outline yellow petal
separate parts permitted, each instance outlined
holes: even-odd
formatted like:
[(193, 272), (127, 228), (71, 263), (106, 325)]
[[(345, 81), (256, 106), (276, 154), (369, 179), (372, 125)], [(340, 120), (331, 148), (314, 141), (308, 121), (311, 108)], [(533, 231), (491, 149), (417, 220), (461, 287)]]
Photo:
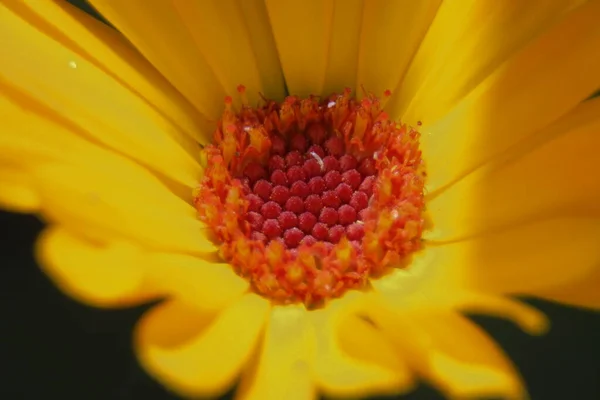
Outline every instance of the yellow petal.
[[(384, 338), (378, 329), (361, 317), (350, 316), (341, 321), (337, 333), (340, 350), (351, 358), (361, 363), (374, 365), (387, 370), (386, 374), (391, 373), (396, 374), (395, 383), (389, 386), (389, 390), (395, 394), (410, 390), (413, 385), (413, 374), (389, 341)], [(347, 390), (349, 394), (366, 394), (371, 391), (380, 393), (384, 388), (375, 384), (377, 382), (368, 382), (364, 380), (360, 382), (344, 382), (342, 390), (337, 393)], [(341, 374), (342, 370), (336, 372)]]
[(158, 291), (200, 307), (214, 309), (220, 308), (243, 294), (248, 288), (247, 281), (234, 273), (230, 265), (212, 262), (188, 255), (163, 253), (149, 253), (145, 265), (148, 283)]
[(38, 210), (40, 206), (40, 199), (30, 182), (31, 177), (22, 171), (8, 166), (0, 165), (0, 208), (4, 208), (16, 212), (30, 213)]
[(42, 210), (45, 216), (67, 225), (73, 230), (103, 239), (115, 235), (159, 249), (189, 252), (202, 254), (214, 251), (214, 246), (208, 242), (204, 234), (205, 227), (197, 221), (193, 207), (174, 195), (158, 178), (136, 163), (74, 135), (63, 126), (43, 119), (36, 114), (29, 114), (0, 95), (0, 110), (10, 134), (0, 136), (0, 170), (5, 170), (4, 165), (14, 165), (28, 174), (28, 190), (33, 190), (40, 198)]
[(444, 309), (456, 299), (465, 290), (467, 279), (463, 270), (456, 267), (451, 263), (453, 254), (451, 246), (440, 246), (436, 247), (426, 247), (418, 252), (411, 255), (407, 261), (405, 267), (395, 269), (390, 273), (379, 278), (371, 280), (371, 284), (375, 292), (384, 296), (386, 300), (408, 309)]
[[(8, 169), (8, 173), (17, 168), (23, 173), (27, 173), (27, 177), (21, 180), (21, 186), (28, 185), (28, 190), (34, 190), (31, 171), (48, 162), (61, 162), (66, 161), (82, 164), (110, 165), (111, 161), (124, 159), (112, 151), (104, 149), (91, 142), (74, 132), (78, 129), (49, 115), (45, 119), (46, 110), (37, 103), (18, 96), (11, 98), (4, 95), (18, 95), (16, 91), (6, 90), (0, 97), (0, 116), (7, 134), (0, 136), (0, 170)], [(176, 185), (173, 181), (163, 178), (162, 181), (181, 198), (187, 201), (191, 198), (191, 185)]]
[(548, 329), (548, 322), (543, 314), (528, 305), (504, 296), (485, 292), (471, 281), (471, 275), (486, 274), (486, 264), (478, 264), (463, 268), (467, 260), (467, 250), (450, 246), (431, 246), (411, 256), (407, 263), (407, 267), (397, 269), (385, 276), (371, 280), (372, 292), (368, 294), (366, 302), (371, 308), (378, 307), (378, 302), (383, 301), (391, 304), (403, 313), (418, 312), (437, 312), (441, 310), (453, 309), (482, 314), (508, 319), (530, 334), (542, 334)]
[[(21, 2), (11, 2), (10, 7), (36, 26), (43, 30), (44, 34), (50, 36), (82, 57), (90, 61), (124, 86), (150, 104), (186, 135), (199, 141), (206, 138), (214, 129), (168, 81), (140, 55), (120, 33), (75, 7), (64, 1), (48, 1), (26, 0)], [(191, 149), (191, 144), (179, 135), (176, 130), (166, 131), (183, 145)]]
[[(579, 282), (597, 270), (599, 257), (598, 239), (600, 235), (600, 218), (554, 218), (515, 226), (468, 240), (427, 248), (424, 252), (433, 254), (429, 264), (436, 284), (429, 284), (426, 277), (422, 281), (432, 288), (442, 288), (444, 279), (448, 277), (453, 286), (485, 293), (505, 293), (534, 294), (538, 291)], [(414, 285), (414, 291), (420, 291), (419, 285)]]
[(159, 250), (191, 253), (201, 255), (216, 251), (214, 245), (206, 239), (205, 228), (196, 218), (193, 208), (176, 197), (148, 172), (132, 164), (128, 164), (125, 159), (119, 160), (106, 157), (103, 162), (91, 165), (65, 164), (46, 164), (34, 170), (35, 184), (39, 191), (42, 203), (42, 212), (48, 218), (61, 223), (73, 230), (95, 238), (120, 237)]
[[(222, 112), (222, 100), (226, 94), (235, 95), (237, 86), (242, 83), (247, 86), (249, 99), (254, 105), (259, 92), (278, 98), (283, 96), (283, 81), (271, 35), (268, 29), (268, 20), (264, 7), (254, 7), (250, 4), (241, 5), (242, 1), (231, 0), (199, 3), (186, 1), (164, 2), (149, 2), (142, 0), (123, 1), (117, 0), (92, 0), (92, 4), (134, 44), (138, 49), (156, 68), (208, 118), (216, 120)], [(254, 18), (251, 24), (246, 23), (246, 18)]]
[(500, 349), (482, 330), (462, 316), (451, 312), (423, 313), (424, 312), (400, 313), (393, 311), (382, 311), (382, 307), (373, 310), (372, 317), (388, 338), (393, 341), (401, 352), (406, 355), (413, 368), (439, 388), (449, 398), (466, 398), (497, 397), (509, 399), (521, 399), (526, 396), (517, 373)]
[(600, 310), (600, 292), (598, 289), (600, 286), (600, 263), (587, 275), (578, 281), (569, 283), (546, 289), (541, 290), (537, 290), (532, 293), (537, 296), (549, 300), (575, 306), (590, 308)]
[(596, 90), (600, 83), (600, 54), (597, 50), (600, 43), (600, 26), (597, 22), (597, 17), (600, 13), (600, 2), (591, 1), (571, 12), (565, 20), (554, 26), (500, 67), (457, 105), (449, 114), (440, 120), (423, 128), (422, 145), (429, 176), (428, 187), (431, 194), (459, 179), (498, 154), (564, 115)]
[(42, 33), (26, 19), (2, 4), (0, 8), (0, 36), (17, 38), (6, 42), (2, 49), (3, 61), (0, 67), (0, 81), (4, 93), (26, 110), (34, 109), (45, 116), (70, 127), (72, 131), (92, 141), (108, 147), (183, 185), (192, 185), (202, 171), (194, 158), (172, 137), (184, 135), (152, 106), (143, 100), (93, 62), (64, 45), (58, 40)]
[(363, 396), (375, 393), (397, 393), (409, 390), (413, 385), (412, 375), (407, 367), (399, 360), (390, 344), (384, 341), (373, 327), (351, 314), (353, 297), (358, 297), (353, 293), (347, 293), (342, 300), (333, 301), (323, 309), (311, 312), (310, 316), (316, 336), (316, 346), (314, 362), (314, 373), (316, 381), (325, 394), (342, 398)]
[(137, 353), (141, 363), (150, 373), (177, 393), (186, 397), (215, 396), (222, 394), (232, 385), (253, 352), (268, 314), (269, 305), (266, 300), (253, 294), (248, 294), (218, 314), (201, 310), (175, 300), (161, 304), (144, 316), (138, 325), (135, 339)]
[(291, 0), (267, 0), (266, 3), (289, 94), (302, 96), (328, 94), (335, 92), (340, 93), (346, 87), (353, 87), (356, 81), (357, 67), (357, 60), (359, 56), (359, 43), (363, 4), (361, 0), (311, 0), (299, 2)]
[(243, 15), (244, 24), (247, 26), (249, 39), (256, 59), (258, 64), (258, 69), (265, 93), (269, 97), (275, 99), (281, 99), (286, 95), (285, 82), (269, 18), (264, 0), (238, 0), (237, 4), (240, 8)]
[(393, 273), (371, 282), (377, 294), (407, 312), (418, 310), (438, 310), (450, 307), (467, 311), (487, 314), (510, 319), (529, 333), (540, 334), (547, 330), (547, 321), (542, 314), (524, 304), (497, 296), (509, 294), (532, 295), (586, 307), (598, 307), (597, 280), (600, 268), (597, 242), (600, 235), (600, 218), (554, 218), (549, 220), (533, 221), (466, 240), (441, 244), (426, 243), (426, 247), (411, 257), (405, 269), (397, 269)]
[(40, 164), (52, 161), (67, 161), (93, 164), (100, 161), (99, 157), (117, 158), (122, 159), (122, 157), (111, 151), (103, 148), (92, 142), (85, 139), (77, 133), (77, 128), (60, 119), (60, 116), (51, 114), (39, 103), (0, 83), (1, 92), (0, 97), (0, 113), (6, 133), (0, 136), (0, 160), (7, 164), (15, 166), (24, 170), (33, 169)]
[(596, 150), (600, 147), (600, 97), (583, 103), (551, 126), (533, 135), (498, 158), (430, 200), (427, 205), (434, 227), (433, 231), (426, 234), (428, 239), (439, 241), (449, 241), (472, 236), (525, 222), (534, 218), (581, 215), (600, 217), (600, 181), (594, 177), (600, 169), (600, 159)]
[(540, 311), (524, 302), (501, 295), (463, 292), (454, 297), (454, 301), (446, 305), (460, 311), (503, 318), (512, 321), (524, 331), (532, 335), (541, 335), (548, 331), (550, 323), (545, 315)]
[(227, 0), (215, 2), (192, 2), (185, 0), (174, 0), (175, 7), (184, 25), (188, 27), (190, 33), (202, 55), (228, 93), (234, 93), (238, 85), (242, 84), (246, 86), (248, 99), (252, 105), (257, 104), (260, 92), (269, 98), (282, 99), (284, 95), (284, 82), (272, 33), (268, 28), (269, 22), (264, 3), (258, 1), (236, 0)]
[(243, 379), (236, 397), (245, 400), (278, 400), (282, 399), (299, 400), (307, 400), (316, 399), (316, 392), (311, 381), (311, 360), (314, 350), (314, 335), (310, 328), (307, 312), (303, 306), (277, 306), (272, 309), (261, 350), (255, 365)]
[[(442, 0), (410, 1), (366, 0), (364, 4), (356, 86), (364, 85), (365, 89), (379, 96), (386, 90), (392, 90), (394, 98), (403, 92), (403, 78), (429, 27), (436, 14)], [(400, 114), (391, 114), (394, 119), (399, 118)]]
[(92, 305), (104, 307), (125, 306), (142, 302), (150, 296), (143, 289), (144, 268), (141, 250), (126, 242), (111, 241), (102, 243), (89, 241), (61, 227), (51, 227), (46, 230), (38, 241), (36, 251), (40, 266), (64, 292), (79, 300)]
[[(584, 0), (557, 1), (547, 0), (532, 2), (514, 0), (491, 2), (475, 0), (442, 2), (434, 20), (398, 90), (399, 96), (390, 100), (388, 108), (392, 115), (401, 116), (404, 121), (415, 124), (419, 119), (429, 124), (443, 116), (459, 100), (467, 94), (515, 52), (553, 24), (568, 11), (584, 2)], [(401, 23), (395, 28), (400, 31), (404, 27)], [(385, 42), (394, 43), (393, 39)]]

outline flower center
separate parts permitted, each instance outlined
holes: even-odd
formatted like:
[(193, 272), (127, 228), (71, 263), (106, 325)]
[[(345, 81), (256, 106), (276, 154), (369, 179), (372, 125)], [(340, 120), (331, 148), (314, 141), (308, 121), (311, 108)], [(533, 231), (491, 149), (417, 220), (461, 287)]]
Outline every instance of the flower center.
[[(214, 135), (214, 143), (205, 147), (201, 153), (206, 172), (194, 193), (194, 202), (201, 220), (209, 226), (220, 246), (221, 257), (230, 262), (237, 273), (248, 279), (256, 292), (282, 303), (304, 302), (309, 308), (318, 306), (328, 299), (339, 296), (349, 289), (366, 287), (369, 279), (401, 265), (402, 259), (420, 248), (424, 219), (422, 213), (424, 206), (423, 192), (425, 172), (419, 148), (419, 134), (416, 130), (390, 120), (382, 109), (383, 101), (368, 93), (361, 101), (353, 98), (349, 89), (340, 95), (335, 94), (322, 101), (313, 96), (305, 99), (290, 96), (281, 104), (267, 100), (259, 108), (250, 108), (245, 100), (245, 87), (239, 86), (244, 105), (238, 113), (234, 112), (231, 98), (226, 98), (224, 114)], [(384, 94), (383, 102), (390, 96), (389, 91)]]

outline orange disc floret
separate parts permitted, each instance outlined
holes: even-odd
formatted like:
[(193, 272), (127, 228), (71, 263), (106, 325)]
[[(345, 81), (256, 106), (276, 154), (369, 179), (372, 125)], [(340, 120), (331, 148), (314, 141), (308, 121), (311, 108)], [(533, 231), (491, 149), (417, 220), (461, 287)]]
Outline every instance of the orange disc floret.
[(342, 295), (348, 289), (365, 287), (369, 278), (401, 265), (403, 259), (420, 248), (424, 221), (424, 167), (419, 146), (419, 133), (408, 126), (392, 121), (382, 109), (384, 102), (392, 94), (387, 90), (381, 100), (369, 93), (361, 100), (354, 99), (349, 89), (324, 99), (313, 96), (304, 99), (294, 96), (287, 97), (282, 103), (266, 100), (262, 106), (252, 109), (245, 99), (245, 88), (241, 85), (238, 90), (242, 96), (242, 109), (234, 113), (231, 98), (226, 98), (224, 113), (214, 134), (214, 142), (204, 148), (201, 157), (206, 172), (194, 193), (194, 204), (201, 220), (209, 226), (220, 245), (221, 256), (230, 263), (238, 274), (248, 279), (256, 292), (280, 303), (302, 302), (309, 307), (318, 306), (328, 299)]

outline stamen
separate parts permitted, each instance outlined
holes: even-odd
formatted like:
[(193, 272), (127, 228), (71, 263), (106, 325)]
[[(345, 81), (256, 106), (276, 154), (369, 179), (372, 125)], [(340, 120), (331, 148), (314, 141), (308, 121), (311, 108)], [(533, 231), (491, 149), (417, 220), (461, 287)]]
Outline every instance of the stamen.
[(350, 89), (321, 100), (314, 96), (304, 99), (291, 96), (280, 104), (268, 100), (255, 110), (249, 107), (244, 86), (237, 89), (242, 97), (242, 110), (235, 114), (230, 96), (226, 98), (223, 116), (214, 135), (214, 143), (203, 148), (201, 159), (206, 167), (204, 177), (194, 193), (194, 202), (201, 220), (210, 226), (220, 244), (221, 256), (231, 264), (236, 272), (249, 280), (257, 293), (281, 303), (303, 302), (309, 307), (318, 306), (328, 299), (339, 296), (349, 289), (364, 287), (368, 280), (400, 265), (399, 261), (420, 248), (424, 220), (422, 213), (424, 205), (423, 189), (425, 173), (418, 142), (419, 132), (390, 120), (381, 109), (392, 93), (387, 90), (381, 100), (369, 93), (360, 101), (352, 98)]
[[(319, 165), (319, 171), (322, 172), (324, 171), (325, 167), (323, 160), (315, 151), (310, 151), (309, 154), (316, 159), (316, 160)], [(305, 164), (306, 166), (306, 163), (310, 162), (312, 160), (307, 160)]]

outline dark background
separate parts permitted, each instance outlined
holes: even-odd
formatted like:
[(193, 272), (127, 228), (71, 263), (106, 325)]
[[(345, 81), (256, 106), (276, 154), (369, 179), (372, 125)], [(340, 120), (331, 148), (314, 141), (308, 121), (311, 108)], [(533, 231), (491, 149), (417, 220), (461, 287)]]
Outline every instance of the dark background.
[[(7, 400), (55, 398), (60, 399), (110, 400), (115, 399), (177, 399), (151, 380), (137, 365), (131, 346), (133, 326), (146, 307), (118, 310), (99, 310), (76, 303), (59, 292), (39, 270), (32, 256), (32, 246), (43, 225), (36, 217), (0, 212), (0, 399)], [(552, 329), (546, 336), (530, 337), (508, 322), (486, 317), (472, 317), (498, 341), (518, 367), (526, 382), (533, 400), (560, 399), (600, 400), (600, 314), (539, 301), (532, 302), (547, 313), (552, 322)], [(400, 399), (442, 399), (433, 388), (423, 385), (415, 392)], [(89, 12), (83, 0), (72, 1)]]

